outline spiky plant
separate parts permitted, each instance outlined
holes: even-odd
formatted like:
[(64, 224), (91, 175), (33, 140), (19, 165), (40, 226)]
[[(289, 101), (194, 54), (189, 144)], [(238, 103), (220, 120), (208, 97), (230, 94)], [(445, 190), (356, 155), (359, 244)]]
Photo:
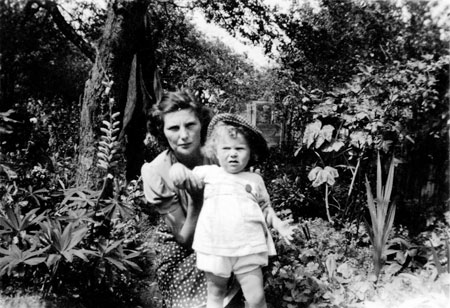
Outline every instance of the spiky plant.
[(97, 166), (105, 170), (110, 173), (112, 169), (118, 165), (118, 157), (119, 149), (118, 133), (120, 130), (120, 123), (117, 119), (121, 113), (117, 112), (110, 115), (110, 121), (105, 120), (101, 122), (105, 125), (101, 129), (102, 135), (98, 146), (98, 150), (99, 150), (97, 154), (98, 158), (98, 162)]
[(390, 201), (392, 191), (394, 176), (394, 171), (397, 161), (394, 157), (391, 161), (387, 180), (384, 187), (382, 180), (382, 172), (380, 156), (378, 154), (377, 165), (377, 181), (376, 198), (373, 196), (369, 182), (366, 176), (367, 204), (370, 214), (370, 222), (366, 220), (365, 221), (373, 248), (374, 275), (378, 278), (385, 261), (386, 244), (392, 228), (396, 209), (395, 203)]

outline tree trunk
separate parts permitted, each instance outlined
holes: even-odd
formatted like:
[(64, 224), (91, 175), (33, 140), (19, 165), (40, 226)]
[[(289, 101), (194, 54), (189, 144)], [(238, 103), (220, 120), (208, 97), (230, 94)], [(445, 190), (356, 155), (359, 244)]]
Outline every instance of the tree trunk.
[[(109, 120), (110, 106), (110, 97), (114, 98), (112, 105), (112, 112), (120, 112), (124, 123), (123, 117), (127, 117), (126, 123), (133, 123), (125, 128), (125, 137), (122, 141), (122, 145), (125, 149), (125, 160), (133, 166), (131, 174), (127, 174), (128, 179), (133, 177), (137, 171), (136, 165), (142, 165), (143, 159), (139, 154), (143, 152), (139, 147), (142, 143), (146, 129), (145, 109), (149, 107), (135, 101), (133, 106), (127, 105), (127, 92), (137, 90), (133, 89), (128, 90), (128, 86), (132, 61), (134, 56), (138, 54), (138, 61), (143, 67), (138, 70), (146, 72), (146, 76), (155, 71), (156, 64), (153, 51), (155, 47), (145, 31), (145, 17), (150, 0), (115, 0), (109, 5), (107, 18), (104, 28), (103, 36), (98, 43), (96, 59), (85, 87), (80, 122), (80, 138), (78, 164), (77, 185), (98, 188), (104, 175), (97, 167), (97, 147), (100, 136), (100, 129), (103, 120)], [(106, 81), (113, 81), (110, 94), (105, 95), (105, 85)], [(132, 159), (128, 159), (129, 153), (137, 153)]]

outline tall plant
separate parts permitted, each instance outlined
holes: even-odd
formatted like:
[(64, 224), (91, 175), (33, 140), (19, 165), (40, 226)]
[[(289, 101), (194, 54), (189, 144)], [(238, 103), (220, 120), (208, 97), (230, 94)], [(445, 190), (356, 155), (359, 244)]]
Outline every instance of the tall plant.
[(370, 222), (366, 220), (365, 221), (369, 234), (370, 240), (373, 246), (373, 259), (375, 276), (378, 278), (385, 261), (386, 244), (392, 228), (396, 209), (395, 203), (390, 201), (392, 191), (394, 176), (394, 171), (397, 160), (392, 158), (389, 169), (387, 180), (384, 187), (382, 180), (382, 169), (380, 156), (378, 153), (377, 166), (377, 177), (376, 198), (373, 196), (369, 182), (366, 176), (367, 204), (370, 215)]

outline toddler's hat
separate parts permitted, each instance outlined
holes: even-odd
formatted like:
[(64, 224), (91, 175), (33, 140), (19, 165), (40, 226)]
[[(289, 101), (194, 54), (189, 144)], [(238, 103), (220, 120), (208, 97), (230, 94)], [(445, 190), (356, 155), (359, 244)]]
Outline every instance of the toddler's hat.
[(244, 118), (238, 115), (227, 113), (221, 113), (214, 116), (209, 124), (207, 132), (207, 138), (209, 138), (216, 125), (221, 122), (231, 125), (236, 126), (241, 126), (249, 132), (251, 136), (249, 142), (252, 152), (257, 155), (257, 160), (259, 161), (267, 157), (268, 153), (268, 146), (266, 141), (261, 131), (257, 127), (253, 125)]

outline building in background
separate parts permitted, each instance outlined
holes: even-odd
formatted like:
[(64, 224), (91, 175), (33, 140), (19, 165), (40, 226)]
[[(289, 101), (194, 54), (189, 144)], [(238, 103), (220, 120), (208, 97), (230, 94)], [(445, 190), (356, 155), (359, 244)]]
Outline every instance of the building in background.
[(268, 143), (269, 147), (275, 147), (280, 145), (282, 141), (283, 132), (282, 131), (282, 126), (280, 123), (276, 123), (276, 120), (274, 116), (273, 102), (269, 101), (255, 100), (257, 101), (251, 101), (246, 104), (246, 109), (240, 114), (245, 118), (251, 123), (261, 130)]

